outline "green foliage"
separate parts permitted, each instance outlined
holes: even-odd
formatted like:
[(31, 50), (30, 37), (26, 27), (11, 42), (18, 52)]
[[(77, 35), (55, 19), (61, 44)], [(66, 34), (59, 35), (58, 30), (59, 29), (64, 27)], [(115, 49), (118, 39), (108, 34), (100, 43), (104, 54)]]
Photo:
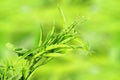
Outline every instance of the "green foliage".
[[(35, 48), (29, 49), (17, 48), (13, 45), (12, 44), (8, 44), (9, 47), (16, 52), (19, 58), (15, 63), (16, 64), (11, 65), (7, 64), (6, 66), (0, 66), (0, 79), (3, 80), (16, 79), (16, 80), (20, 79), (18, 80), (28, 80), (36, 69), (43, 65), (47, 63), (55, 57), (58, 57), (64, 55), (66, 50), (71, 49), (79, 48), (83, 48), (85, 46), (81, 46), (81, 45), (76, 47), (75, 45), (71, 45), (69, 42), (73, 40), (79, 40), (78, 35), (77, 37), (77, 32), (75, 31), (75, 27), (78, 23), (78, 20), (75, 20), (74, 22), (65, 29), (63, 30), (59, 33), (55, 34), (55, 27), (53, 27), (53, 28), (49, 34), (47, 36), (45, 40), (43, 40), (43, 31), (41, 26), (40, 28), (40, 32), (38, 46), (37, 44)], [(23, 65), (18, 67), (20, 68), (18, 68), (15, 66), (20, 64), (21, 64)], [(18, 73), (20, 74), (17, 74)], [(10, 74), (12, 75), (9, 75)]]

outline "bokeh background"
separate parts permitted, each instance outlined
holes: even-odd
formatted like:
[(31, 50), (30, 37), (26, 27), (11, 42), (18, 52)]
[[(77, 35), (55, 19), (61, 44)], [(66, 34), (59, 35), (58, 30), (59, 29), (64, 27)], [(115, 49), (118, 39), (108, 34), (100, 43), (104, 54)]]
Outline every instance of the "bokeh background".
[(32, 47), (36, 45), (36, 41), (38, 34), (38, 29), (41, 23), (43, 25), (44, 33), (46, 34), (50, 31), (53, 24), (56, 26), (56, 32), (58, 32), (62, 29), (64, 28), (62, 18), (58, 10), (58, 5), (60, 6), (63, 11), (66, 18), (66, 24), (69, 24), (79, 16), (82, 20), (86, 20), (80, 24), (77, 28), (77, 30), (80, 34), (80, 37), (88, 44), (91, 51), (91, 53), (87, 54), (85, 52), (81, 52), (77, 50), (76, 50), (70, 53), (72, 54), (67, 54), (67, 56), (55, 58), (52, 61), (45, 65), (40, 67), (31, 78), (31, 80), (120, 80), (120, 76), (119, 78), (120, 72), (120, 0), (0, 0), (0, 60), (4, 59), (8, 59), (8, 61), (10, 57), (14, 55), (14, 53), (12, 53), (6, 48), (6, 44), (9, 43), (15, 44), (16, 46), (28, 48)]

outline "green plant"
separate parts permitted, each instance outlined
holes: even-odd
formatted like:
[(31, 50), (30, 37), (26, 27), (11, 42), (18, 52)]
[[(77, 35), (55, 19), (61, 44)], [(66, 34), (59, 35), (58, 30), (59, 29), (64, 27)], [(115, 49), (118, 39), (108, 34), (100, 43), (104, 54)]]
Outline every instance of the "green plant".
[[(70, 25), (65, 29), (63, 30), (59, 33), (55, 34), (55, 27), (53, 27), (52, 31), (48, 34), (45, 40), (43, 40), (43, 31), (41, 26), (40, 28), (40, 32), (38, 45), (34, 48), (30, 49), (17, 48), (12, 45), (13, 44), (8, 44), (9, 47), (13, 47), (12, 48), (17, 54), (19, 58), (16, 62), (12, 64), (10, 62), (10, 64), (8, 63), (0, 66), (0, 80), (28, 80), (37, 68), (38, 68), (43, 65), (47, 63), (55, 57), (60, 56), (66, 53), (64, 52), (69, 49), (74, 49), (78, 48), (87, 49), (87, 48), (82, 41), (82, 39), (81, 41), (77, 35), (77, 32), (75, 31), (75, 27), (78, 23), (79, 21), (78, 19), (76, 20)], [(76, 43), (80, 42), (80, 44), (79, 46), (73, 45), (71, 45), (70, 41), (71, 41), (73, 40), (77, 41)], [(60, 12), (62, 12), (61, 10), (60, 8)], [(65, 22), (65, 17), (64, 20)], [(62, 15), (63, 17), (63, 14)]]
[[(74, 21), (71, 25), (59, 33), (58, 34), (54, 34), (55, 27), (53, 27), (52, 31), (47, 35), (49, 36), (47, 36), (45, 41), (44, 42), (42, 37), (43, 35), (42, 27), (40, 30), (40, 39), (38, 45), (37, 44), (36, 48), (31, 49), (27, 50), (20, 48), (13, 48), (16, 53), (18, 54), (19, 58), (15, 64), (16, 65), (20, 62), (25, 62), (22, 64), (24, 65), (19, 68), (16, 68), (15, 70), (15, 66), (14, 65), (10, 65), (8, 64), (5, 66), (0, 66), (0, 78), (1, 80), (5, 80), (8, 79), (9, 76), (7, 75), (11, 73), (11, 72), (14, 73), (14, 72), (18, 73), (18, 74), (9, 78), (10, 79), (18, 79), (15, 77), (19, 77), (20, 79), (21, 80), (27, 80), (33, 73), (37, 68), (45, 64), (50, 61), (53, 57), (62, 55), (66, 49), (70, 49), (79, 48), (77, 47), (82, 48), (82, 46), (78, 46), (76, 47), (72, 45), (68, 44), (69, 41), (77, 39), (76, 32), (74, 29), (75, 25), (76, 27), (77, 21)], [(20, 76), (17, 75), (21, 74), (20, 75)], [(16, 69), (18, 70), (17, 72)]]

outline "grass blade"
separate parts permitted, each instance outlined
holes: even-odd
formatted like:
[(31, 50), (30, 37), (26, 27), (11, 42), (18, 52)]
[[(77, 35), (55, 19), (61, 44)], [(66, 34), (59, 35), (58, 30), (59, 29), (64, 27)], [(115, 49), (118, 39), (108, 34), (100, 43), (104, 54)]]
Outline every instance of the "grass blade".
[(42, 46), (43, 40), (43, 31), (42, 26), (40, 26), (40, 30), (39, 39), (39, 44), (38, 45), (39, 47)]
[(64, 24), (66, 27), (66, 19), (62, 9), (61, 10), (60, 6), (58, 6), (58, 9), (63, 19)]
[(47, 45), (49, 43), (53, 36), (54, 35), (55, 27), (53, 25), (52, 31), (48, 34), (46, 39), (43, 45)]

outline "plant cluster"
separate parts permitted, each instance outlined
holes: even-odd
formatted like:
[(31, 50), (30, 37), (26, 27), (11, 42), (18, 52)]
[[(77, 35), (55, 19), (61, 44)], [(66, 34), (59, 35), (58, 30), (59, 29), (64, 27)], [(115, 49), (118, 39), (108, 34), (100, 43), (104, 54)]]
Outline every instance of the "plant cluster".
[[(75, 28), (79, 22), (78, 18), (77, 20), (73, 21), (73, 23), (64, 29), (59, 33), (56, 34), (55, 31), (55, 27), (53, 27), (50, 33), (49, 32), (47, 36), (44, 41), (43, 38), (44, 34), (41, 26), (40, 28), (39, 41), (37, 46), (35, 48), (29, 49), (17, 48), (15, 47), (11, 44), (7, 45), (11, 47), (12, 47), (13, 50), (16, 54), (17, 52), (18, 59), (14, 64), (10, 64), (8, 63), (4, 65), (0, 65), (0, 80), (28, 80), (37, 68), (38, 68), (43, 65), (47, 63), (55, 57), (56, 57), (60, 56), (64, 54), (66, 50), (71, 49), (82, 48), (86, 49), (86, 47), (82, 41), (77, 35), (77, 31), (76, 33)], [(72, 45), (71, 45), (70, 41), (73, 41), (71, 40), (75, 40), (80, 42), (78, 47), (76, 44)], [(65, 18), (63, 13), (61, 9), (59, 8), (60, 13), (63, 18), (65, 24)], [(23, 65), (20, 65), (21, 64)]]

